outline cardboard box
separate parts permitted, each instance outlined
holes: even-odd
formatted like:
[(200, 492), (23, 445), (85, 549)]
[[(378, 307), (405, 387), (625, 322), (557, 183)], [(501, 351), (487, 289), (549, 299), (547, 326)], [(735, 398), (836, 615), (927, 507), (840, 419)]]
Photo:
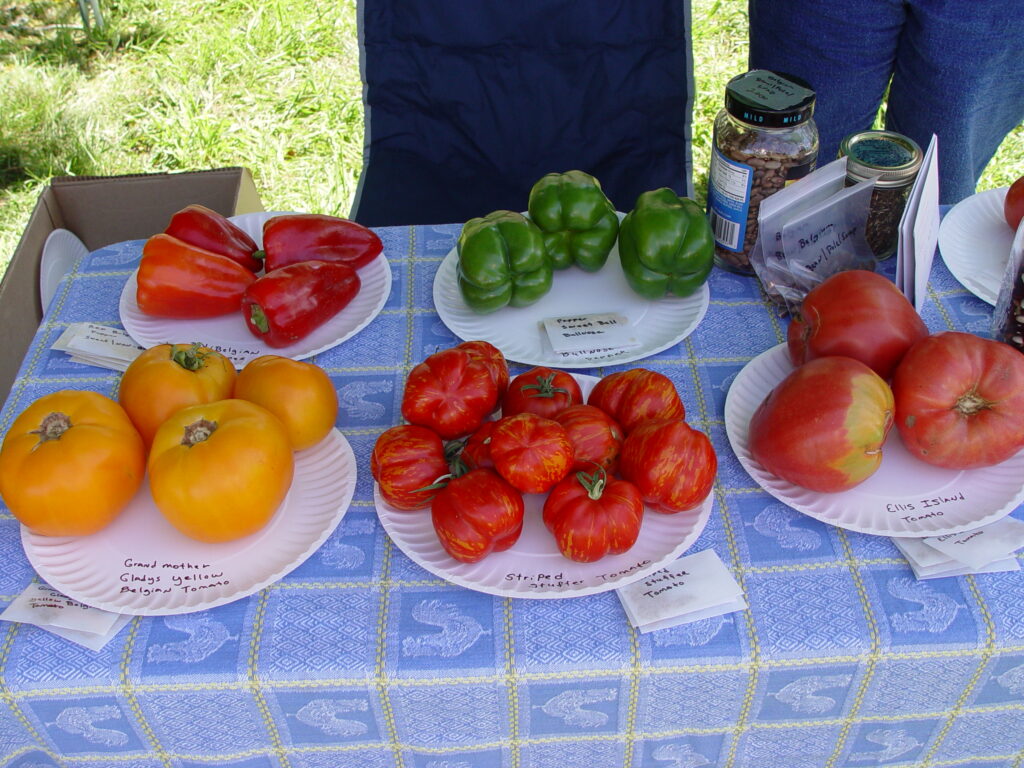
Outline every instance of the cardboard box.
[(57, 177), (42, 191), (0, 285), (0, 326), (3, 330), (4, 341), (0, 355), (0, 402), (6, 399), (28, 347), (43, 316), (39, 289), (41, 256), (47, 237), (57, 228), (68, 229), (81, 240), (89, 251), (120, 241), (145, 238), (164, 229), (175, 212), (192, 203), (203, 204), (225, 215), (233, 215), (264, 210), (250, 172), (246, 168), (234, 167), (194, 172), (147, 174), (110, 177)]

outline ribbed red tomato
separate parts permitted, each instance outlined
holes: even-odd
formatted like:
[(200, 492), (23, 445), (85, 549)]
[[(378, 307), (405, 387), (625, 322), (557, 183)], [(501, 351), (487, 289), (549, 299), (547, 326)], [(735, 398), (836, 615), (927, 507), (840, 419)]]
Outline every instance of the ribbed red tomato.
[(406, 380), (401, 406), (402, 416), (411, 423), (427, 427), (446, 440), (462, 437), (476, 430), (495, 408), (498, 402), (498, 390), (490, 367), (469, 351), (455, 347), (434, 353), (412, 369)]
[(620, 461), (620, 475), (637, 486), (647, 506), (661, 513), (672, 513), (690, 510), (700, 505), (711, 492), (717, 469), (717, 455), (708, 437), (681, 420), (647, 421), (629, 433), (624, 441)]
[(494, 463), (490, 455), (490, 441), (496, 421), (486, 421), (467, 438), (462, 448), (460, 456), (462, 460), (469, 469), (485, 467), (494, 468)]
[(685, 408), (671, 379), (659, 372), (642, 368), (636, 368), (610, 374), (599, 381), (589, 395), (587, 403), (605, 411), (628, 433), (642, 423), (652, 420), (672, 420), (685, 418)]
[(577, 472), (566, 477), (552, 489), (543, 506), (543, 522), (555, 538), (560, 551), (565, 557), (578, 562), (592, 562), (611, 554), (620, 554), (631, 548), (639, 537), (644, 507), (640, 493), (635, 484), (609, 476), (604, 470), (599, 469), (593, 473)]
[(574, 458), (574, 449), (565, 429), (555, 421), (530, 413), (521, 413), (514, 416), (500, 418), (494, 427), (490, 442), (490, 455), (498, 473), (516, 488), (525, 493), (539, 493), (546, 492), (568, 474)]
[(579, 404), (570, 407), (557, 415), (555, 420), (564, 427), (573, 445), (575, 456), (572, 469), (587, 472), (592, 472), (599, 467), (612, 474), (617, 468), (621, 446), (624, 436), (621, 428), (614, 419), (599, 408), (586, 404)]
[(379, 436), (372, 451), (370, 462), (371, 474), (377, 482), (382, 497), (394, 508), (405, 511), (419, 510), (428, 507), (438, 490), (433, 484), (449, 472), (444, 445), (439, 436), (427, 428), (415, 425), (399, 425), (388, 429)]
[(1024, 448), (1024, 356), (1004, 343), (962, 332), (942, 332), (916, 343), (903, 359), (893, 379), (897, 429), (908, 450), (923, 461), (941, 467), (964, 469), (988, 466), (1002, 462)]
[(521, 536), (525, 508), (522, 495), (492, 469), (480, 467), (450, 480), (436, 495), (431, 505), (432, 523), (442, 546), (449, 555), (460, 562), (474, 563), (491, 553), (503, 551), (511, 547)]
[(510, 375), (506, 359), (501, 351), (489, 342), (482, 340), (469, 340), (459, 344), (456, 348), (469, 352), (471, 356), (484, 363), (490, 370), (497, 387), (499, 400), (503, 397), (508, 387)]
[(521, 413), (532, 413), (552, 420), (560, 412), (573, 405), (583, 403), (583, 396), (579, 385), (570, 373), (541, 366), (533, 368), (515, 377), (510, 383), (501, 405), (503, 416), (511, 416)]

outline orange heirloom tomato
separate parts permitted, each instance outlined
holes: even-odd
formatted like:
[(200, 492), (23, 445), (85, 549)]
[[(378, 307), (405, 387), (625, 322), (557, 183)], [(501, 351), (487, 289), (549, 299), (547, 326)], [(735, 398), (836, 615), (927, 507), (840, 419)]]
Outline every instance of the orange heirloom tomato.
[(162, 344), (147, 349), (131, 363), (123, 375), (119, 386), (118, 399), (148, 446), (160, 425), (175, 412), (190, 405), (217, 401), (231, 397), (236, 375), (234, 366), (225, 356), (215, 350), (194, 344)]
[(268, 523), (284, 499), (293, 479), (294, 457), (287, 431), (279, 419), (261, 406), (241, 399), (228, 399), (211, 403), (194, 405), (178, 411), (161, 425), (154, 438), (148, 461), (150, 490), (155, 504), (174, 527), (189, 537), (206, 542), (222, 542), (237, 539), (260, 530)]
[(141, 485), (145, 471), (145, 448), (142, 439), (124, 411), (114, 400), (95, 392), (64, 390), (38, 398), (17, 417), (8, 432), (0, 449), (0, 494), (14, 516), (34, 533), (52, 536), (76, 536), (93, 534), (111, 523), (133, 497)]
[(261, 405), (282, 420), (287, 430), (295, 450), (301, 450), (319, 443), (335, 427), (339, 409), (337, 393), (331, 380), (324, 370), (315, 364), (274, 355), (266, 355), (251, 360), (240, 372), (235, 383), (234, 396)]

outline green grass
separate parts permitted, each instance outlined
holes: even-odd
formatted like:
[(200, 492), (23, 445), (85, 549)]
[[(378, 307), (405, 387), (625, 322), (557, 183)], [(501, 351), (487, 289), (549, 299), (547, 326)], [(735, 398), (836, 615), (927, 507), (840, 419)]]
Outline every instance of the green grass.
[[(42, 0), (0, 5), (0, 217), (0, 273), (5, 269), (41, 187), (54, 175), (106, 175), (244, 165), (252, 170), (266, 208), (346, 214), (351, 206), (361, 162), (363, 131), (354, 0), (309, 3), (292, 0), (101, 0), (106, 27), (86, 35), (74, 3)], [(693, 126), (694, 180), (699, 201), (704, 199), (713, 119), (721, 105), (725, 81), (746, 69), (746, 0), (695, 0), (693, 7), (696, 86)], [(981, 181), (981, 189), (1003, 186), (1024, 172), (1024, 130), (1022, 126), (1006, 140)]]

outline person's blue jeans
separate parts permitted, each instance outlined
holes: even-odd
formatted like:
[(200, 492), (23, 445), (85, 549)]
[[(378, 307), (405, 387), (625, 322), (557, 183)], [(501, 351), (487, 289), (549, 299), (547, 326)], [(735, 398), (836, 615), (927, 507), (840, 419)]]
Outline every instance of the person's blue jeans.
[(950, 204), (974, 193), (977, 180), (1007, 134), (1024, 119), (1024, 77), (1019, 70), (1024, 39), (1024, 3), (1019, 0), (748, 0), (750, 20), (750, 69), (771, 69), (804, 77), (817, 91), (815, 118), (821, 137), (820, 164), (835, 158), (841, 139), (850, 133), (870, 128), (889, 85), (885, 127), (910, 137), (925, 149), (933, 133), (938, 136), (941, 203)]

